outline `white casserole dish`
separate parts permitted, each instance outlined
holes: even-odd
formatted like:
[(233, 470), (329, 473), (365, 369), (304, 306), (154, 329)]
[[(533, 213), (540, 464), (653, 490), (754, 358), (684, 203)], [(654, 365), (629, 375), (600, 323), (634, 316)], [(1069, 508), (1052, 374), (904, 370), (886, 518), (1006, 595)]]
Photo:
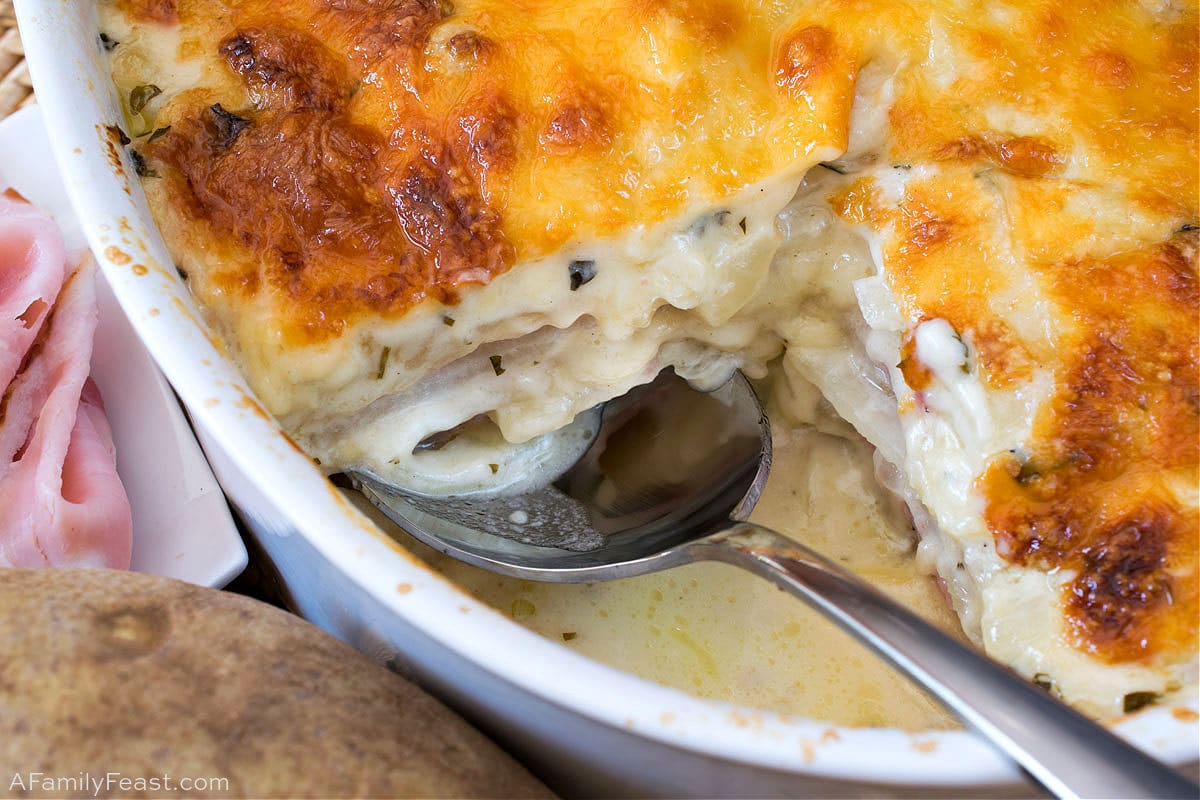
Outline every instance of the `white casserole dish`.
[[(558, 790), (573, 795), (647, 794), (720, 796), (855, 795), (978, 796), (1031, 793), (1014, 768), (973, 735), (961, 732), (906, 733), (888, 729), (847, 729), (699, 699), (649, 683), (591, 661), (530, 632), (468, 596), (411, 557), (347, 503), (259, 407), (234, 366), (210, 340), (150, 218), (127, 156), (113, 145), (105, 127), (122, 119), (101, 55), (93, 5), (52, 0), (16, 0), (31, 73), (48, 123), (50, 138), (85, 233), (127, 315), (203, 431), (219, 479), (252, 524), (303, 615), (377, 659), (414, 676), (510, 747)], [(1155, 707), (1119, 725), (1119, 730), (1162, 758), (1177, 763), (1196, 759), (1195, 697), (1178, 703)]]

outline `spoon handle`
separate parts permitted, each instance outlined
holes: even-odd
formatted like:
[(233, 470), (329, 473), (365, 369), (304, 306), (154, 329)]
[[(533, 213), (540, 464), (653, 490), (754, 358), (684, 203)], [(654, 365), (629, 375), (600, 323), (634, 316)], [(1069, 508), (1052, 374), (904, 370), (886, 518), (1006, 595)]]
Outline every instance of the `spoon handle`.
[(692, 543), (691, 554), (694, 558), (721, 561), (746, 568), (806, 601), (911, 677), (966, 722), (1010, 756), (1047, 789), (1059, 797), (1198, 798), (1200, 787), (1006, 668), (962, 644), (827, 559), (788, 538), (750, 523), (739, 523), (727, 530)]

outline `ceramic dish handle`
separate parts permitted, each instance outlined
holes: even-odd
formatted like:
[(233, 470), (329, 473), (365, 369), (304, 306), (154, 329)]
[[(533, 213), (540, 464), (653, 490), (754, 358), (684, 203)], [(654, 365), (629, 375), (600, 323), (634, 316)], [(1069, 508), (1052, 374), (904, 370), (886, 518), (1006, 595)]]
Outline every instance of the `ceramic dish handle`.
[(1029, 682), (939, 630), (824, 557), (772, 531), (745, 522), (726, 531), (694, 542), (692, 557), (726, 562), (752, 571), (806, 601), (926, 688), (933, 696), (1002, 749), (1042, 785), (1059, 797), (1108, 798), (1198, 798), (1200, 790), (1196, 785)]

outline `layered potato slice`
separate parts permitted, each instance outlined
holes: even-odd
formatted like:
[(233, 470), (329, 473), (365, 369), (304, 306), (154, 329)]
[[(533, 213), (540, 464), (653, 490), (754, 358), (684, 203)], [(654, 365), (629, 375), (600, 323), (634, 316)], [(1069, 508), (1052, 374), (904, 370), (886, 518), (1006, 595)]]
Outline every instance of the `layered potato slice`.
[[(699, 6), (646, 3), (519, 4), (425, 0), (303, 0), (290, 2), (132, 1), (107, 13), (117, 86), (130, 93), (149, 83), (163, 91), (142, 109), (150, 135), (139, 151), (159, 178), (144, 182), (173, 253), (269, 409), (324, 463), (362, 463), (393, 476), (424, 436), (490, 412), (507, 438), (519, 441), (569, 422), (576, 412), (652, 376), (663, 344), (690, 336), (654, 319), (660, 307), (682, 310), (682, 323), (704, 333), (725, 324), (760, 287), (777, 241), (774, 220), (810, 165), (843, 151), (853, 78), (847, 66), (812, 77), (803, 92), (780, 89), (807, 68), (788, 59), (788, 9), (725, 3)], [(531, 348), (500, 345), (547, 328), (568, 331), (530, 358)], [(473, 352), (479, 356), (456, 369), (453, 391), (426, 379)], [(435, 410), (431, 416), (406, 412), (416, 403)]]
[[(744, 3), (721, 0), (640, 0), (562, 4), (508, 0), (105, 0), (101, 13), (152, 209), (196, 296), (270, 410), (325, 467), (365, 466), (401, 481), (423, 475), (452, 485), (497, 485), (530, 465), (524, 454), (584, 410), (671, 366), (702, 384), (717, 384), (738, 367), (759, 379), (774, 369), (782, 424), (800, 424), (828, 405), (875, 446), (881, 480), (907, 499), (922, 540), (917, 556), (941, 577), (967, 632), (991, 654), (1093, 713), (1108, 716), (1196, 681), (1198, 420), (1196, 236), (1197, 210), (1197, 9), (1193, 2), (870, 2)], [(417, 445), (465, 423), (474, 432), (442, 451)]]

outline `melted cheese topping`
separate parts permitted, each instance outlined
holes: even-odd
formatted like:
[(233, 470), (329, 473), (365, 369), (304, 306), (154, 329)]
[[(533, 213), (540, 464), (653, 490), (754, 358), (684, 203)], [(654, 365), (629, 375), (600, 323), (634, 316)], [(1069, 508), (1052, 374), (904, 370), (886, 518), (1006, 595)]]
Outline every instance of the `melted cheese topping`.
[[(794, 7), (715, 0), (570, 4), (413, 0), (120, 0), (102, 7), (119, 88), (158, 83), (163, 93), (131, 112), (137, 149), (157, 176), (143, 181), (157, 218), (192, 286), (270, 410), (326, 465), (464, 474), (461, 459), (422, 459), (413, 449), (425, 436), (486, 414), (508, 442), (525, 442), (570, 422), (577, 413), (650, 377), (667, 364), (708, 383), (738, 367), (759, 378), (778, 362), (776, 424), (814, 422), (812, 387), (874, 447), (923, 536), (918, 560), (943, 578), (966, 633), (999, 658), (1095, 713), (1116, 714), (1127, 692), (1165, 692), (1196, 681), (1198, 416), (1196, 321), (1197, 121), (1197, 12), (1194, 2), (976, 3), (823, 0)], [(474, 455), (470, 482), (490, 479)]]
[[(801, 172), (821, 155), (844, 149), (853, 67), (823, 28), (790, 33), (788, 12), (746, 3), (597, 2), (509, 7), (507, 3), (422, 0), (297, 0), (293, 2), (181, 0), (171, 4), (184, 34), (178, 46), (201, 70), (198, 85), (177, 87), (157, 108), (155, 125), (171, 129), (146, 147), (145, 155), (163, 172), (180, 237), (220, 247), (221, 265), (206, 270), (203, 286), (229, 303), (269, 303), (275, 331), (293, 345), (338, 336), (364, 315), (395, 318), (429, 298), (452, 306), (462, 289), (569, 247), (626, 234), (630, 228), (687, 221), (755, 182)], [(165, 2), (123, 2), (127, 18), (141, 23), (162, 20)]]

